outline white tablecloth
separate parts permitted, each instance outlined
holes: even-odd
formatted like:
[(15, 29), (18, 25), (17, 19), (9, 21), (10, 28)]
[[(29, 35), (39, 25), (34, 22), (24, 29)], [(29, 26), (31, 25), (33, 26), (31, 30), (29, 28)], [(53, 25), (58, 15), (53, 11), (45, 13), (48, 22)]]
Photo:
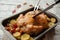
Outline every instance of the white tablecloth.
[[(0, 24), (1, 26), (1, 21), (5, 18), (18, 13), (25, 10), (25, 9), (30, 8), (29, 6), (30, 4), (34, 5), (39, 1), (37, 0), (0, 0)], [(58, 25), (55, 29), (55, 33), (56, 34), (52, 33), (52, 31), (48, 33), (47, 34), (48, 38), (47, 36), (48, 39), (46, 40), (60, 40), (60, 26)], [(54, 3), (54, 0), (41, 0), (40, 5), (41, 8), (46, 9), (44, 8), (49, 7), (45, 4), (48, 3), (50, 5)], [(55, 14), (59, 17), (60, 17), (60, 5), (59, 7), (60, 4), (57, 5), (53, 7), (55, 8), (50, 9), (49, 11)], [(21, 4), (21, 8), (17, 9), (16, 6), (18, 5)], [(12, 12), (15, 8), (17, 11), (17, 12), (13, 14)], [(6, 36), (5, 35), (5, 39), (2, 40), (8, 40), (10, 39)], [(24, 2), (27, 2), (27, 5), (23, 5)], [(55, 34), (53, 36), (49, 34)]]

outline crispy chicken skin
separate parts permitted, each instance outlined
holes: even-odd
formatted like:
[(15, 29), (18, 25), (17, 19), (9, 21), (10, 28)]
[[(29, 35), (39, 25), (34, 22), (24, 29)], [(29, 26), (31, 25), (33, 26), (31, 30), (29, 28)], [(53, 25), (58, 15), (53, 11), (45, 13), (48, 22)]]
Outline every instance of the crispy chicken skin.
[[(17, 18), (17, 25), (20, 26), (24, 26), (20, 29), (25, 33), (31, 34), (30, 35), (34, 33), (35, 34), (36, 34), (40, 33), (43, 29), (48, 28), (48, 22), (44, 13), (41, 14), (34, 19), (33, 16), (37, 14), (41, 11), (36, 10), (35, 12), (33, 11), (31, 11), (24, 15), (26, 16), (23, 16), (23, 14), (19, 14), (21, 15)], [(36, 11), (36, 14), (35, 13)], [(38, 24), (38, 25), (37, 26), (37, 24)]]
[(22, 14), (18, 17), (17, 21), (17, 25), (20, 26), (26, 25), (29, 24), (33, 24), (34, 23), (34, 19), (28, 15), (28, 18), (27, 16), (23, 16), (22, 18)]
[(33, 35), (33, 34), (36, 35), (40, 33), (43, 29), (43, 26), (37, 26), (29, 24), (28, 25), (27, 24), (25, 28), (24, 26), (21, 30), (23, 30), (23, 32), (28, 34)]
[[(43, 31), (43, 29), (45, 29), (48, 28), (48, 22), (47, 19), (44, 13), (43, 13), (37, 16), (36, 18), (33, 18), (34, 15), (38, 14), (39, 12), (42, 12), (38, 10), (36, 10), (35, 12), (33, 11), (28, 12), (24, 16), (23, 14), (20, 14), (19, 17), (17, 19), (16, 22), (13, 20), (14, 22), (13, 23), (14, 25), (13, 26), (14, 26), (13, 32), (15, 32), (15, 31), (17, 32), (18, 31), (22, 34), (22, 33), (26, 33), (31, 35), (36, 35), (39, 34), (40, 32)], [(9, 30), (10, 32), (10, 28), (8, 27)], [(12, 24), (12, 22), (10, 22)], [(15, 23), (15, 24), (14, 23)], [(12, 26), (11, 26), (12, 27)], [(11, 31), (12, 32), (12, 31)]]
[(26, 13), (25, 16), (25, 17), (30, 16), (28, 17), (32, 17), (37, 14), (40, 13), (40, 10), (35, 10), (37, 11), (31, 11)]
[(20, 14), (18, 18), (17, 19), (17, 24), (18, 26), (22, 26), (24, 22), (24, 18), (23, 14)]
[(40, 26), (41, 24), (44, 28), (48, 28), (48, 22), (46, 17), (44, 13), (40, 14), (40, 15), (36, 17), (36, 21)]
[[(17, 18), (17, 24), (18, 26), (26, 25), (26, 24), (33, 24), (34, 23), (34, 18), (32, 17), (41, 11), (37, 10), (35, 12), (33, 11), (28, 12), (25, 14), (25, 16), (23, 16), (23, 14), (20, 14), (19, 17)], [(36, 13), (35, 13), (36, 12)]]

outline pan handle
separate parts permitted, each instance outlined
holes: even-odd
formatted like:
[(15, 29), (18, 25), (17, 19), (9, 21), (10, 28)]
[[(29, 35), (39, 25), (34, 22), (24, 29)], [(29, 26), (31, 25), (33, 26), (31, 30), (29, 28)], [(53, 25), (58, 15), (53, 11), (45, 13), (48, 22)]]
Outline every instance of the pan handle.
[(58, 24), (59, 26), (60, 24), (60, 18)]

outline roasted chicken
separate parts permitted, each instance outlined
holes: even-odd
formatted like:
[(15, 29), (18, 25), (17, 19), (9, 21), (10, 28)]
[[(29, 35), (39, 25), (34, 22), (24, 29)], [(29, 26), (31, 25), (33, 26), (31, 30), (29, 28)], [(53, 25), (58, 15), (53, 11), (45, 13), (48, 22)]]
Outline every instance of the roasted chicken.
[(31, 37), (34, 36), (35, 37), (36, 36), (46, 29), (55, 25), (56, 21), (56, 19), (52, 17), (48, 17), (45, 13), (43, 13), (39, 15), (34, 18), (33, 17), (37, 14), (41, 12), (40, 10), (35, 10), (37, 11), (30, 11), (25, 14), (26, 15), (20, 14), (17, 19), (11, 19), (11, 20), (8, 24), (7, 22), (7, 26), (4, 27), (18, 40), (35, 40)]
[[(21, 31), (22, 29), (24, 33), (33, 34), (35, 33), (36, 34), (40, 33), (43, 29), (44, 27), (44, 29), (47, 28), (48, 28), (48, 22), (46, 16), (43, 14), (45, 13), (43, 13), (36, 17), (36, 19), (33, 18), (34, 14), (35, 15), (39, 13), (39, 11), (37, 11), (33, 12), (35, 11), (31, 11), (26, 14), (25, 15), (24, 17), (23, 14), (19, 14), (21, 15), (17, 18), (17, 24), (18, 26), (22, 26), (21, 29)], [(36, 12), (37, 13), (36, 14), (34, 13)]]
[[(37, 11), (31, 11), (26, 13), (25, 15), (21, 14), (19, 16), (17, 19), (18, 20), (11, 20), (10, 23), (9, 22), (5, 28), (10, 32), (13, 34), (17, 32), (20, 32), (21, 34), (26, 33), (32, 35), (37, 35), (45, 29), (50, 28), (48, 27), (53, 25), (54, 23), (55, 25), (56, 19), (54, 18), (50, 18), (45, 14), (43, 13), (34, 18), (32, 17), (41, 12), (40, 10), (39, 10), (35, 10)], [(54, 20), (54, 21), (53, 22), (53, 20)], [(53, 23), (53, 24), (52, 24), (52, 23)]]

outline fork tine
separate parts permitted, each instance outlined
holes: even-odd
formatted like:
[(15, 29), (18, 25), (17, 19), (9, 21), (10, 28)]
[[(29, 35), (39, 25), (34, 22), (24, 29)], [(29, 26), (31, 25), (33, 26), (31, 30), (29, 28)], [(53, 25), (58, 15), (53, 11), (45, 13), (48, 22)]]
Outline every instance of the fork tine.
[(38, 10), (39, 6), (38, 5), (36, 10)]
[(39, 0), (37, 4), (36, 6), (35, 4), (34, 11), (37, 10), (38, 10), (39, 6), (39, 4), (40, 0)]
[(34, 8), (34, 12), (37, 8), (37, 7), (36, 5)]
[(37, 10), (38, 10), (39, 6), (35, 6), (37, 7), (34, 7), (34, 11)]

